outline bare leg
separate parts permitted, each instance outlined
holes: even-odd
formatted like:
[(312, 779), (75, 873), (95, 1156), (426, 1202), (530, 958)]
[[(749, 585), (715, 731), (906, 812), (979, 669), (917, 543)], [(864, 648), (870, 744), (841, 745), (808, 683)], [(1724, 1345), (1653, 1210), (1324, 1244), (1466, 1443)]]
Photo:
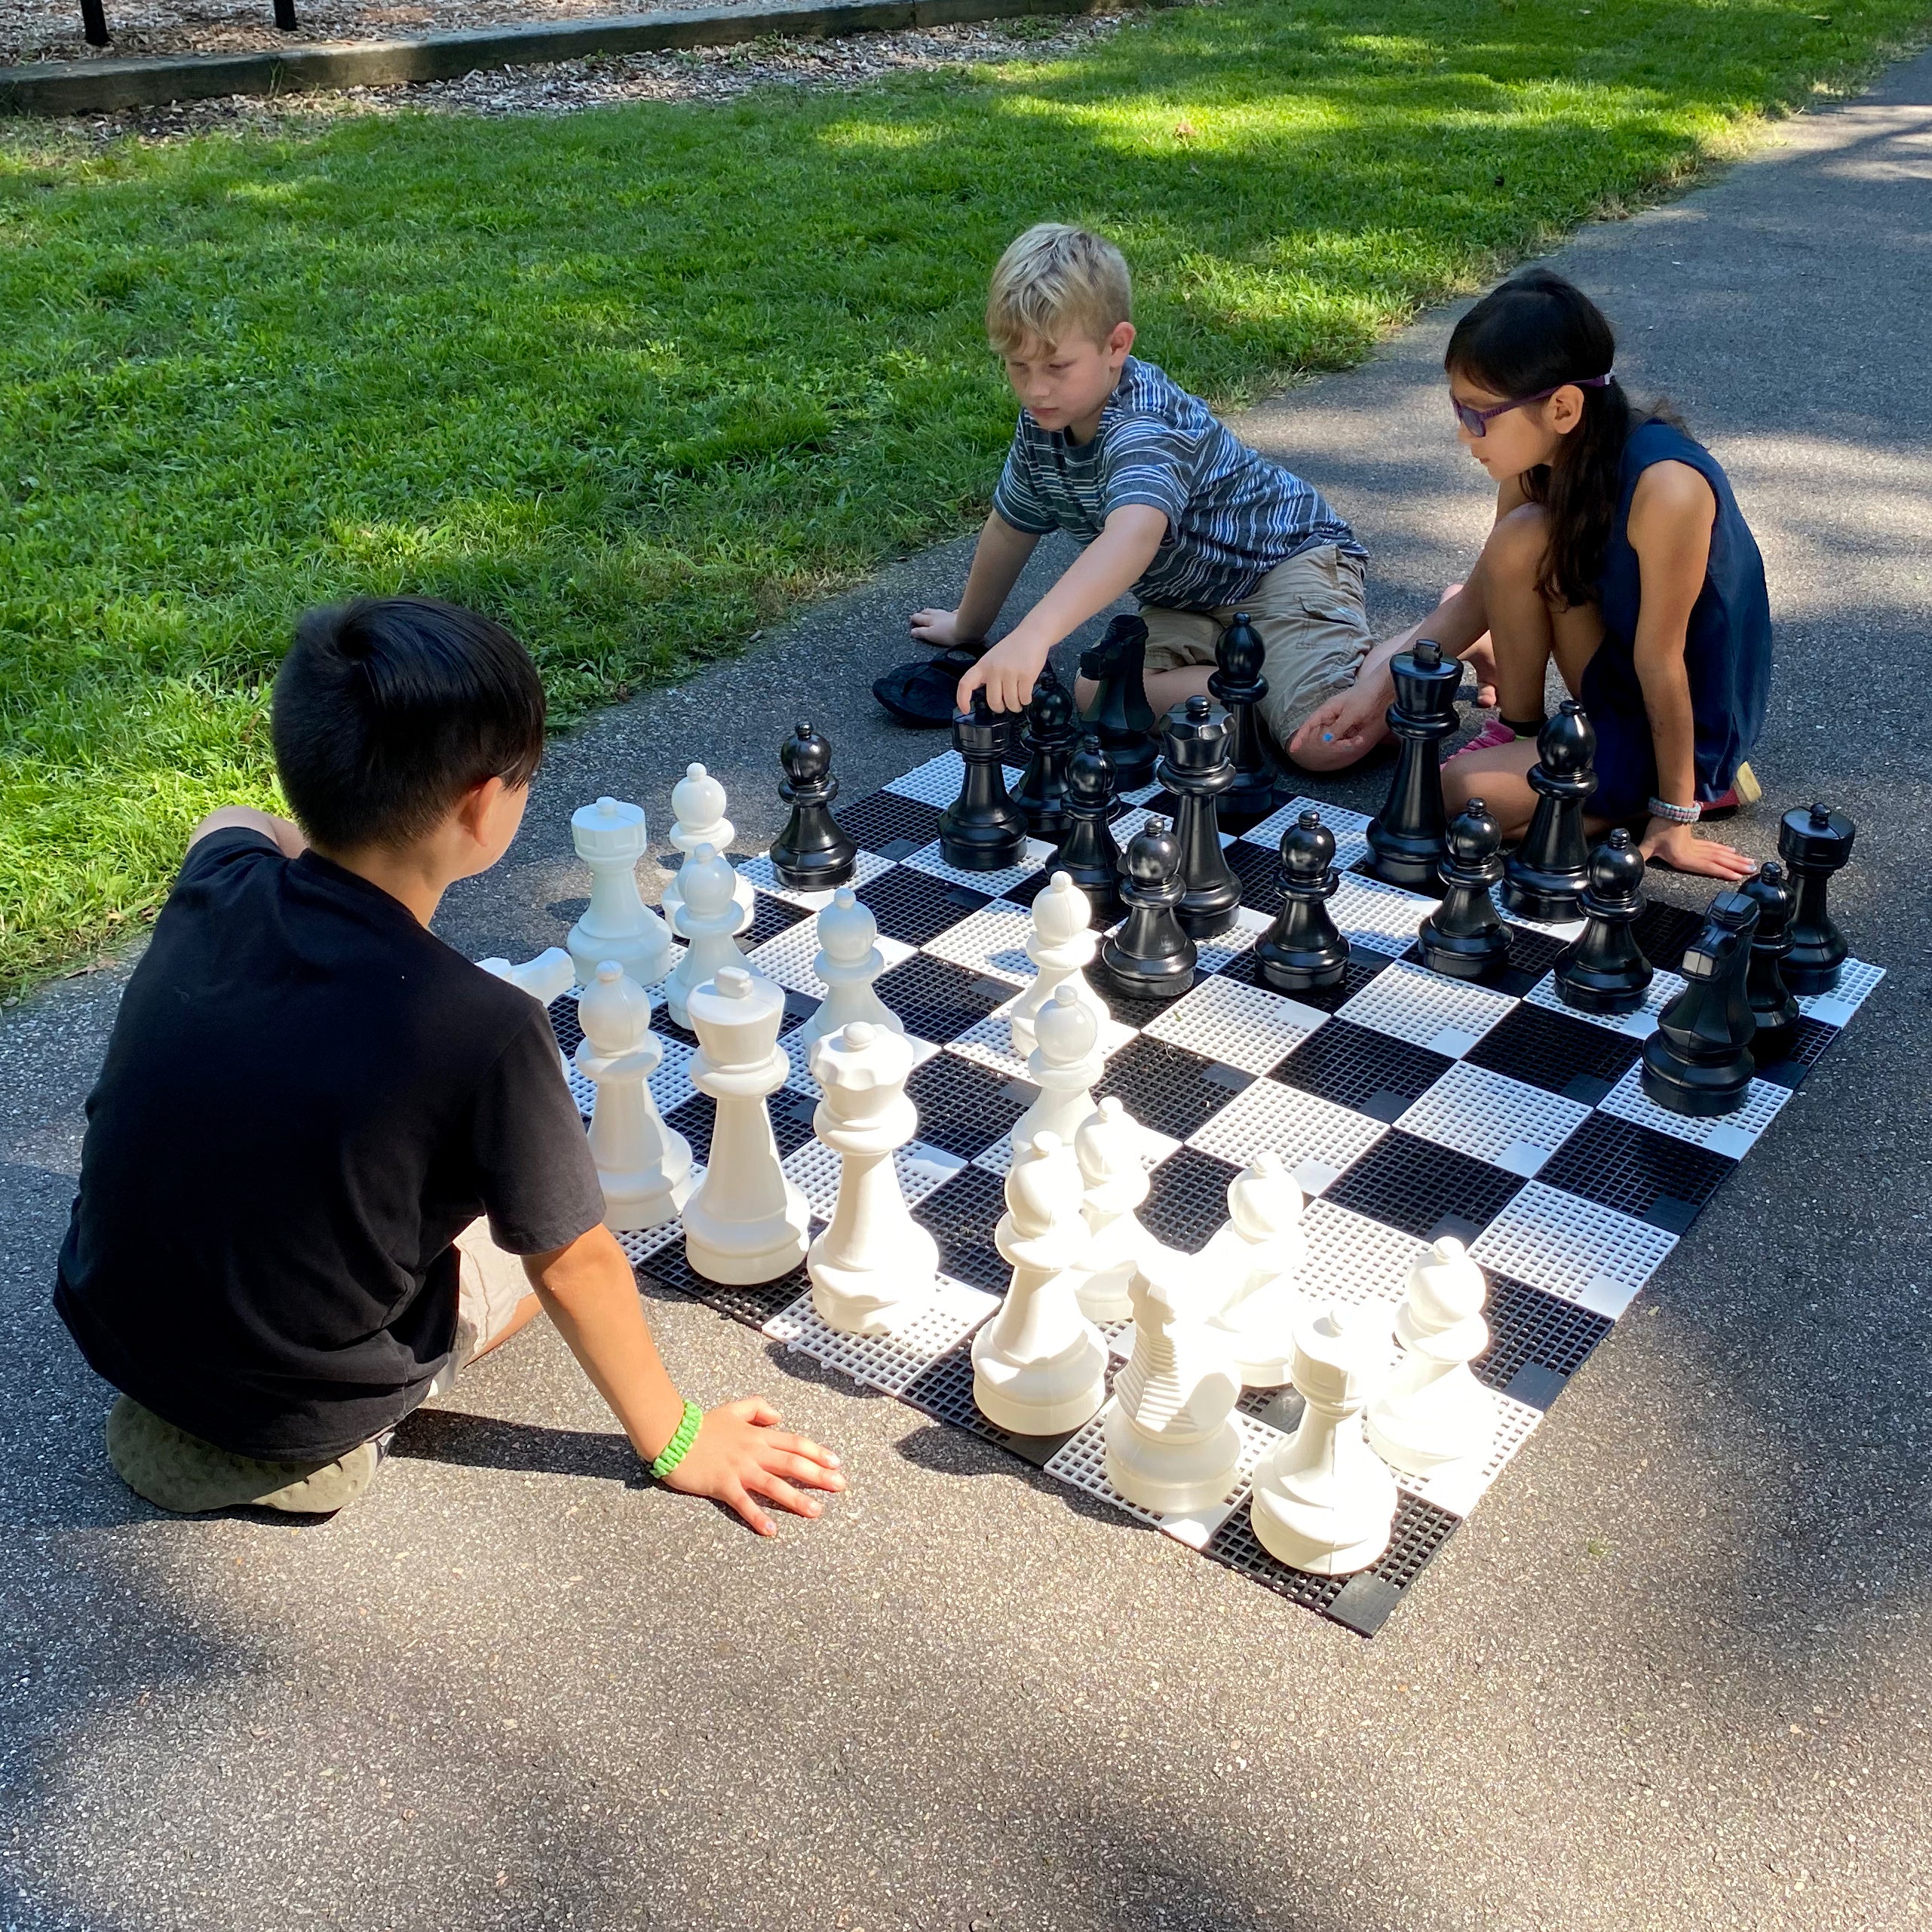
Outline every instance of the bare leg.
[(495, 1349), (522, 1330), (541, 1312), (541, 1303), (533, 1292), (523, 1298), (503, 1328), (480, 1345), (471, 1358), (473, 1362)]
[[(1547, 517), (1539, 505), (1524, 505), (1498, 520), (1469, 581), (1482, 599), (1493, 650), (1497, 707), (1502, 718), (1521, 722), (1542, 717), (1546, 670), (1556, 643), (1552, 612), (1537, 582), (1547, 540)], [(1454, 762), (1459, 767), (1486, 755), (1472, 753)], [(1500, 802), (1479, 792), (1495, 809)]]
[(1452, 816), (1461, 811), (1474, 798), (1483, 800), (1507, 840), (1520, 838), (1527, 828), (1537, 799), (1526, 775), (1537, 759), (1535, 741), (1520, 738), (1510, 744), (1464, 753), (1444, 763), (1441, 775), (1446, 806)]

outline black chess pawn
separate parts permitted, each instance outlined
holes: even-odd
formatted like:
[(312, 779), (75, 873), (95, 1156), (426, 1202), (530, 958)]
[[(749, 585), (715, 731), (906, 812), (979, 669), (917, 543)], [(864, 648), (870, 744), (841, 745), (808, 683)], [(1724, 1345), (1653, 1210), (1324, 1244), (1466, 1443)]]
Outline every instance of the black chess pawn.
[(1339, 876), (1334, 867), (1335, 840), (1314, 810), (1308, 809), (1284, 831), (1280, 842), (1280, 883), (1284, 901), (1274, 921), (1253, 949), (1262, 977), (1268, 985), (1289, 994), (1336, 986), (1344, 978), (1349, 957), (1348, 945), (1334, 922), (1326, 903), (1339, 887)]
[(1588, 881), (1588, 855), (1584, 825), (1584, 806), (1597, 785), (1593, 764), (1596, 737), (1587, 717), (1574, 700), (1566, 700), (1538, 735), (1538, 761), (1528, 774), (1528, 781), (1539, 798), (1520, 847), (1506, 859), (1501, 897), (1506, 909), (1525, 918), (1550, 924), (1580, 917), (1582, 893)]
[(1053, 863), (1053, 869), (1066, 871), (1088, 899), (1093, 910), (1093, 923), (1102, 927), (1111, 925), (1118, 913), (1120, 851), (1109, 825), (1115, 805), (1112, 768), (1098, 732), (1085, 731), (1068, 762), (1066, 801), (1068, 827)]
[(955, 713), (952, 726), (954, 743), (965, 765), (959, 797), (941, 815), (938, 830), (942, 859), (949, 865), (962, 871), (989, 872), (1020, 864), (1029, 837), (1025, 814), (1007, 793), (1001, 759), (1010, 740), (1007, 720), (989, 709), (983, 689), (974, 690), (971, 712)]
[(1072, 697), (1049, 666), (1044, 667), (1035, 681), (1021, 728), (1020, 741), (1029, 760), (1011, 795), (1034, 835), (1053, 842), (1062, 839), (1070, 823), (1066, 809), (1067, 767), (1079, 734)]
[(1771, 860), (1737, 887), (1737, 892), (1756, 903), (1759, 912), (1747, 978), (1747, 991), (1756, 1024), (1752, 1051), (1760, 1069), (1788, 1059), (1796, 1042), (1800, 1008), (1784, 977), (1781, 966), (1793, 948), (1791, 927), (1793, 901), (1782, 865)]
[(1271, 814), (1280, 799), (1277, 770), (1268, 750), (1267, 731), (1258, 707), (1269, 689), (1263, 670), (1265, 647), (1246, 612), (1237, 612), (1221, 636), (1216, 647), (1216, 669), (1208, 679), (1210, 692), (1227, 710), (1230, 730), (1230, 758), (1234, 770), (1234, 782), (1219, 801), (1222, 830), (1238, 835)]
[(1164, 756), (1156, 768), (1159, 782), (1178, 802), (1174, 833), (1180, 847), (1182, 894), (1176, 911), (1182, 927), (1196, 942), (1216, 937), (1234, 924), (1240, 901), (1240, 883), (1227, 863), (1219, 835), (1217, 801), (1234, 783), (1234, 770), (1229, 755), (1231, 735), (1227, 713), (1205, 695), (1194, 695), (1170, 709), (1165, 721)]
[(1510, 950), (1509, 931), (1495, 903), (1492, 890), (1502, 876), (1501, 830), (1482, 799), (1472, 798), (1446, 828), (1446, 854), (1437, 874), (1446, 891), (1440, 904), (1420, 923), (1417, 942), (1421, 963), (1437, 974), (1471, 980), (1508, 965)]
[(1123, 614), (1115, 618), (1099, 642), (1081, 655), (1079, 673), (1097, 686), (1080, 719), (1083, 728), (1099, 731), (1113, 767), (1117, 794), (1142, 790), (1150, 783), (1161, 747), (1154, 711), (1145, 695), (1143, 663), (1148, 632), (1144, 621), (1137, 616)]
[(1743, 1105), (1756, 1069), (1752, 1047), (1756, 1025), (1746, 984), (1758, 908), (1753, 900), (1737, 891), (1723, 891), (1707, 906), (1704, 927), (1682, 958), (1682, 971), (1688, 984), (1661, 1010), (1658, 1029), (1645, 1041), (1641, 1061), (1642, 1090), (1657, 1106), (1682, 1115), (1705, 1117), (1734, 1112)]
[(829, 891), (852, 882), (856, 868), (857, 845), (833, 817), (830, 807), (839, 793), (839, 782), (830, 770), (831, 747), (827, 740), (808, 722), (800, 722), (780, 747), (779, 759), (785, 775), (779, 787), (780, 795), (792, 808), (788, 822), (768, 851), (769, 863), (780, 884), (796, 891)]
[(1461, 678), (1461, 664), (1453, 658), (1445, 662), (1440, 644), (1424, 639), (1390, 661), (1397, 698), (1385, 716), (1400, 744), (1397, 762), (1383, 808), (1367, 828), (1370, 872), (1386, 882), (1413, 891), (1433, 887), (1446, 851), (1446, 816), (1440, 777), (1440, 743), (1457, 728), (1455, 697)]
[(1791, 950), (1782, 962), (1782, 976), (1791, 991), (1802, 996), (1828, 992), (1835, 986), (1849, 949), (1845, 937), (1827, 909), (1827, 888), (1830, 877), (1850, 860), (1856, 829), (1848, 815), (1819, 803), (1784, 814), (1779, 834), (1778, 851), (1796, 881), (1795, 901), (1790, 921)]
[(1554, 989), (1565, 1004), (1599, 1016), (1630, 1013), (1639, 1007), (1653, 977), (1653, 970), (1633, 934), (1633, 923), (1643, 908), (1645, 860), (1626, 829), (1618, 827), (1596, 849), (1589, 862), (1588, 881), (1580, 901), (1587, 922), (1584, 932), (1558, 956), (1553, 970)]
[(1115, 992), (1127, 997), (1162, 1000), (1174, 998), (1190, 989), (1194, 982), (1198, 952), (1176, 915), (1182, 893), (1180, 845), (1165, 822), (1153, 817), (1130, 842), (1121, 863), (1122, 895), (1128, 906), (1127, 918), (1118, 931), (1103, 941), (1093, 971)]

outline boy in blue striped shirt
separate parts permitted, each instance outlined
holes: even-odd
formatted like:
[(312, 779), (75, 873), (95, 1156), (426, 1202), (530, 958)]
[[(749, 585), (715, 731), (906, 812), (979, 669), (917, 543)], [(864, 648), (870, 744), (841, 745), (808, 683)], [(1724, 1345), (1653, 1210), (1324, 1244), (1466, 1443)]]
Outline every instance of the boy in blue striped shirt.
[(958, 608), (918, 611), (910, 627), (919, 642), (946, 648), (987, 633), (1041, 536), (1060, 528), (1082, 541), (1083, 554), (1014, 628), (971, 667), (958, 686), (961, 710), (981, 686), (996, 711), (1023, 708), (1052, 646), (1130, 590), (1148, 627), (1146, 692), (1158, 712), (1207, 688), (1219, 634), (1239, 608), (1247, 612), (1266, 646), (1265, 719), (1284, 747), (1302, 720), (1349, 683), (1371, 641), (1363, 607), (1365, 554), (1348, 526), (1311, 486), (1246, 446), (1155, 366), (1133, 357), (1129, 270), (1117, 247), (1078, 227), (1046, 222), (1027, 231), (1000, 258), (989, 292), (987, 330), (1023, 407)]

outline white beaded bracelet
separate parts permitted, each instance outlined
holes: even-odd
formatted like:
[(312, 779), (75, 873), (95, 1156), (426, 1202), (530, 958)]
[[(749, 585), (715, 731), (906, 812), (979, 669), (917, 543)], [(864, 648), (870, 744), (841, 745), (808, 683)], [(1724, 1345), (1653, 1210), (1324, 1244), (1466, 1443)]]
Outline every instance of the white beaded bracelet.
[(1694, 803), (1688, 806), (1675, 805), (1654, 796), (1648, 800), (1648, 808), (1651, 816), (1677, 824), (1694, 825), (1700, 820), (1702, 810), (1701, 804)]

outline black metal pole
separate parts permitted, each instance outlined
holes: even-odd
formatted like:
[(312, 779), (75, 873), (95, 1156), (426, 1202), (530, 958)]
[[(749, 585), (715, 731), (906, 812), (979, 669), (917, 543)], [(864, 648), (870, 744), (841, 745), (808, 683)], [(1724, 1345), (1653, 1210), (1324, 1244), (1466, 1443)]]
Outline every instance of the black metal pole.
[(103, 47), (110, 44), (110, 37), (105, 17), (103, 0), (80, 0), (84, 38), (90, 46)]
[(296, 30), (296, 21), (293, 0), (274, 0), (274, 19), (276, 28), (286, 32)]

